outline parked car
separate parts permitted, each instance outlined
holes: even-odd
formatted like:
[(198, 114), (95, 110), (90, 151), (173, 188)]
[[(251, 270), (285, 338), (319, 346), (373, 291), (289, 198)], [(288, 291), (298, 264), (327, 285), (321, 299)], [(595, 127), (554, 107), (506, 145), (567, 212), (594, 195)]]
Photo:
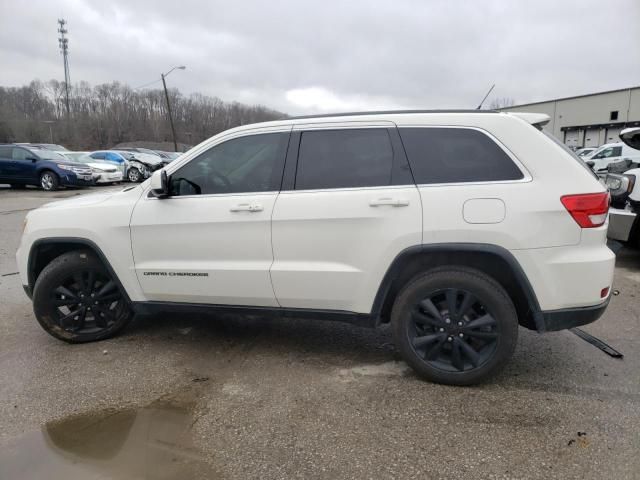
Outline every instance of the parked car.
[(48, 191), (52, 191), (61, 186), (84, 186), (92, 184), (91, 169), (70, 161), (58, 153), (45, 149), (27, 148), (19, 145), (9, 144), (2, 144), (0, 148), (0, 183), (7, 183), (16, 188), (28, 185), (37, 185)]
[(550, 119), (547, 115), (472, 111), (362, 113), (290, 119), (234, 128), (207, 140), (152, 176), (149, 182), (122, 191), (66, 200), (29, 213), (17, 257), (21, 280), (33, 302), (36, 319), (49, 334), (68, 342), (86, 342), (110, 337), (123, 329), (134, 312), (232, 312), (266, 316), (338, 320), (374, 327), (389, 322), (400, 354), (421, 376), (436, 382), (466, 385), (483, 381), (503, 367), (516, 348), (518, 325), (541, 332), (561, 330), (596, 321), (608, 306), (616, 256), (606, 245), (608, 193), (593, 173), (559, 142), (538, 129)]
[[(168, 165), (173, 159), (173, 157), (169, 155), (169, 152), (162, 152), (149, 149), (141, 147), (123, 147), (119, 150), (129, 152), (133, 154), (139, 158), (146, 158), (139, 155), (142, 154), (148, 156), (156, 156), (160, 157), (163, 166)], [(148, 166), (152, 160), (157, 160), (146, 156), (147, 160), (146, 165), (147, 163)], [(155, 165), (156, 162), (151, 163)]]
[(138, 152), (109, 150), (111, 151), (97, 151), (89, 154), (92, 159), (116, 163), (122, 172), (124, 178), (132, 182), (137, 183), (141, 182), (150, 176), (153, 171), (163, 166), (162, 158), (158, 155), (152, 155)]
[(584, 147), (576, 150), (575, 152), (578, 157), (587, 157), (591, 155), (597, 148), (598, 147)]
[(123, 180), (123, 174), (118, 165), (114, 163), (95, 159), (89, 156), (89, 152), (58, 152), (70, 160), (79, 163), (89, 166), (91, 168), (94, 182), (98, 184), (112, 184), (120, 182)]
[(629, 164), (640, 163), (640, 151), (633, 149), (622, 142), (612, 143), (603, 145), (586, 157), (582, 157), (593, 170), (593, 172), (606, 174), (608, 166), (616, 163), (628, 161)]
[(177, 152), (155, 151), (156, 153), (162, 157), (164, 165), (165, 164), (166, 165), (170, 163), (181, 155), (181, 153)]
[(156, 151), (149, 149), (141, 147), (118, 147), (113, 149), (123, 151), (137, 152), (141, 153), (145, 153), (155, 155), (159, 155)]
[[(611, 191), (612, 205), (609, 211), (609, 226), (608, 237), (613, 240), (623, 242), (635, 247), (640, 247), (640, 223), (638, 216), (640, 209), (640, 168), (635, 167), (622, 173), (610, 173), (606, 175), (605, 182)], [(627, 147), (640, 153), (640, 127), (623, 129), (619, 136)]]

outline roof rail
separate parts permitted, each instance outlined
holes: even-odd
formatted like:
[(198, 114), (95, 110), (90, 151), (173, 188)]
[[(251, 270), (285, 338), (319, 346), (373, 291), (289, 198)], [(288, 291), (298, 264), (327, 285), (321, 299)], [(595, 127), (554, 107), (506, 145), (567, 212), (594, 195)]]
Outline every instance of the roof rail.
[(403, 110), (369, 111), (349, 112), (331, 113), (312, 115), (308, 115), (289, 117), (285, 118), (285, 120), (308, 119), (319, 118), (338, 117), (349, 116), (372, 115), (380, 115), (384, 114), (389, 115), (394, 114), (413, 114), (436, 113), (472, 113), (476, 114), (481, 113), (502, 113), (496, 110), (459, 109), (441, 109), (421, 110)]

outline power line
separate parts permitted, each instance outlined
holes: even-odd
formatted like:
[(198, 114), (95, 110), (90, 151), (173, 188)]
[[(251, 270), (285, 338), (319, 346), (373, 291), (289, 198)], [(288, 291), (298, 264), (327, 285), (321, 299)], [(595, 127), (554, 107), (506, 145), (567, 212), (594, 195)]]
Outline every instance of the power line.
[(157, 79), (155, 80), (150, 82), (134, 88), (132, 89), (135, 90), (140, 89), (145, 87), (159, 82), (163, 80), (161, 79)]

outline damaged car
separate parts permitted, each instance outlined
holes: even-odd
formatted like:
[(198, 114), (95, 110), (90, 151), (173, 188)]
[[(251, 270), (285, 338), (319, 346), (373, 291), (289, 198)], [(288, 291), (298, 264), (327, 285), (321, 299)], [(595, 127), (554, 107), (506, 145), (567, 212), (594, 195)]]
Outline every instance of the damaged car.
[[(604, 181), (611, 194), (611, 207), (609, 211), (609, 221), (608, 238), (625, 243), (636, 247), (640, 247), (640, 223), (638, 219), (640, 208), (640, 168), (632, 168), (622, 173), (608, 173)], [(619, 137), (625, 145), (636, 152), (640, 152), (640, 127), (623, 129)]]

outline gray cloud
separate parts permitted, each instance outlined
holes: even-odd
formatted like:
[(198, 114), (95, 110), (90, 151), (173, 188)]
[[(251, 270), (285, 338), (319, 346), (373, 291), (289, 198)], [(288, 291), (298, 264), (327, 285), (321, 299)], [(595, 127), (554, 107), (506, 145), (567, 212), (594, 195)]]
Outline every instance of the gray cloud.
[(158, 79), (160, 72), (183, 63), (188, 69), (172, 74), (167, 81), (185, 93), (200, 92), (230, 100), (263, 104), (291, 113), (352, 109), (408, 107), (474, 107), (491, 84), (496, 82), (495, 96), (514, 98), (518, 103), (630, 86), (640, 84), (640, 2), (634, 0), (557, 2), (551, 1), (522, 2), (489, 0), (466, 2), (405, 0), (393, 1), (213, 1), (119, 0), (101, 1), (73, 0), (20, 2), (0, 0), (0, 56), (4, 64), (0, 85), (21, 85), (33, 79), (63, 78), (62, 63), (57, 46), (56, 19), (63, 15), (69, 22), (71, 81), (86, 80), (94, 84), (117, 80), (135, 87)]

